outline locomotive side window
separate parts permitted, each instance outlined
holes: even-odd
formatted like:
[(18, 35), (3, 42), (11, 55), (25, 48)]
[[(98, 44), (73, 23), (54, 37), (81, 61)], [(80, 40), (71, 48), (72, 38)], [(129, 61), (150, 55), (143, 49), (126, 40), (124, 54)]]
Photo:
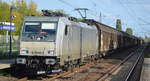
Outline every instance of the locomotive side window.
[(65, 28), (65, 35), (69, 34), (68, 33), (68, 25), (66, 25)]

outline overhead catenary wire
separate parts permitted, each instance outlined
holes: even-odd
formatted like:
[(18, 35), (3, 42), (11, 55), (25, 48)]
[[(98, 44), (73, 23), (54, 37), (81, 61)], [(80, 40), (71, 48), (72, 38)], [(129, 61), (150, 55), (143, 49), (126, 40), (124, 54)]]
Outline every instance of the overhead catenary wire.
[[(131, 5), (137, 4), (141, 5), (142, 4), (150, 4), (150, 1), (148, 0), (132, 0), (132, 3), (131, 0), (130, 1), (130, 2), (126, 0), (124, 0), (124, 4), (133, 4)], [(125, 1), (126, 1), (126, 2), (125, 3)]]
[(129, 9), (128, 6), (127, 6), (120, 0), (118, 0), (118, 1), (123, 8), (126, 9), (128, 16), (129, 16), (135, 20), (132, 22), (138, 23), (136, 24), (138, 28), (139, 27), (140, 29), (139, 21), (136, 16), (137, 15), (133, 14), (133, 12), (130, 7)]
[[(104, 17), (108, 17), (109, 18), (114, 19), (114, 17), (111, 16), (111, 18), (109, 14), (109, 16), (107, 15), (103, 15), (105, 14), (101, 11), (102, 9), (97, 10), (97, 3), (93, 1), (95, 0), (88, 0), (90, 3), (91, 1), (91, 3), (94, 7), (95, 8), (91, 9), (88, 10), (92, 12), (88, 13), (97, 17), (95, 18), (99, 18), (97, 20), (101, 22), (102, 22), (102, 18)], [(99, 8), (100, 8), (100, 7), (99, 6)], [(93, 9), (94, 9), (94, 10), (93, 11)], [(93, 14), (93, 12), (94, 12), (94, 13)], [(102, 13), (103, 13), (103, 14), (102, 15)], [(116, 19), (117, 18), (115, 18), (115, 19)]]
[[(130, 8), (132, 12), (133, 14), (134, 12), (134, 14), (137, 18), (139, 20), (147, 24), (148, 22), (149, 24), (149, 22), (143, 19), (142, 18), (142, 17), (136, 14), (135, 10), (131, 7)], [(137, 0), (135, 0), (136, 5), (137, 4)], [(129, 0), (127, 0), (127, 1), (128, 1)]]
[[(136, 14), (138, 13), (135, 12), (135, 8), (134, 10), (133, 7), (130, 6), (130, 9), (134, 15), (134, 17), (138, 18), (137, 19), (137, 22), (136, 22), (139, 26), (140, 29), (142, 26), (142, 29), (142, 30), (139, 30), (142, 31), (143, 30), (146, 31), (147, 31), (147, 27), (146, 30), (144, 29), (146, 28), (143, 28), (144, 27), (146, 26), (144, 25), (150, 25), (150, 22), (149, 22), (142, 18), (144, 17)], [(137, 1), (137, 0), (135, 0), (135, 4), (139, 3)], [(139, 24), (141, 23), (145, 23), (143, 24)], [(139, 23), (137, 23), (138, 21)], [(127, 0), (127, 1), (128, 1), (129, 0)], [(128, 7), (129, 7), (129, 6), (128, 5)]]
[(136, 20), (138, 20), (134, 17), (135, 16), (131, 14), (129, 9), (127, 8), (129, 7), (125, 7), (127, 6), (123, 4), (121, 0), (118, 0), (118, 1), (123, 8), (126, 9), (127, 13), (130, 17), (132, 17)]
[[(97, 15), (97, 10), (95, 10), (89, 9), (88, 13), (86, 14), (92, 16), (94, 19), (97, 18), (98, 14)], [(64, 0), (57, 0), (60, 2), (74, 9), (77, 8), (75, 6)], [(93, 0), (91, 0), (93, 1), (89, 0), (93, 5), (94, 6), (96, 7), (97, 5)], [(110, 18), (112, 18), (111, 16)], [(105, 16), (106, 16), (106, 15), (105, 14)]]
[[(76, 7), (69, 3), (63, 0), (57, 0), (64, 4), (72, 8), (73, 8), (73, 11)], [(81, 12), (79, 10), (79, 12), (81, 16), (82, 17), (83, 17)]]
[[(99, 11), (99, 13), (97, 13), (97, 7), (96, 9), (92, 10), (94, 9), (90, 9), (86, 12), (88, 12), (87, 15), (89, 15), (95, 19), (100, 17), (96, 17), (101, 15), (98, 14), (103, 13)], [(57, 0), (64, 4), (68, 6), (69, 7), (74, 8), (72, 9), (78, 8), (68, 2), (64, 0)], [(106, 14), (108, 15), (104, 14), (102, 15), (105, 17), (107, 17), (111, 19), (116, 19), (114, 20), (118, 19), (118, 17), (110, 15)], [(96, 3), (92, 0), (93, 1), (89, 0), (94, 7), (98, 6), (97, 5), (97, 3)], [(99, 19), (98, 18), (98, 20), (99, 20)], [(113, 22), (112, 21), (112, 23), (113, 23)]]
[(75, 11), (74, 10), (75, 6), (66, 1), (62, 0), (57, 0), (67, 6), (72, 8), (72, 10), (70, 10), (71, 13)]
[[(57, 0), (64, 4), (70, 7), (74, 10), (76, 8), (78, 7), (75, 7), (75, 6), (71, 4), (66, 1), (62, 0)], [(91, 12), (88, 12), (88, 16), (89, 15), (93, 17), (95, 17), (95, 13)], [(94, 10), (94, 12), (95, 12), (95, 11)]]
[[(145, 23), (150, 23), (144, 20), (141, 17), (136, 14), (134, 9), (132, 9), (131, 5), (130, 8), (128, 8), (129, 6), (126, 6), (124, 3), (121, 2), (121, 0), (118, 0), (119, 2), (123, 7), (126, 8), (128, 13), (132, 18), (134, 18), (134, 20), (136, 21), (137, 24), (140, 25), (139, 23), (142, 23), (140, 22), (141, 21)], [(128, 0), (125, 0), (129, 2)], [(135, 14), (133, 15), (133, 14)], [(141, 20), (139, 21), (139, 20)], [(135, 0), (136, 1), (136, 0)], [(132, 14), (131, 13), (132, 13)], [(138, 23), (137, 23), (138, 22)]]
[[(131, 7), (130, 8), (137, 17), (138, 19), (139, 20), (148, 25), (149, 23), (150, 25), (150, 22), (149, 22), (144, 19), (143, 18), (143, 17), (136, 15), (136, 14), (135, 10)], [(135, 4), (138, 4), (138, 2), (139, 1), (135, 0)], [(145, 9), (144, 13), (146, 11)], [(127, 0), (127, 1), (128, 1), (129, 0)], [(141, 5), (141, 7), (142, 7), (142, 6)], [(143, 6), (143, 8), (144, 8), (144, 7)]]
[[(150, 14), (147, 10), (144, 10), (145, 8), (146, 7), (144, 7), (140, 4), (150, 4), (150, 2), (146, 2), (137, 0), (133, 0), (132, 2), (128, 0), (124, 1), (123, 4), (120, 0), (119, 2), (125, 7), (126, 7), (127, 10), (128, 8), (128, 12), (130, 9), (130, 12), (131, 10), (134, 15), (131, 16), (138, 18), (135, 20), (141, 20), (141, 21), (145, 23), (149, 23), (149, 22), (141, 18), (144, 18), (136, 14), (135, 9), (132, 8), (134, 7), (129, 6), (130, 5), (140, 5), (140, 7), (143, 7), (144, 9), (141, 9), (145, 11), (143, 12), (147, 12), (145, 13)], [(125, 5), (126, 3), (128, 6)], [(145, 21), (143, 21), (143, 20), (144, 20)]]
[(66, 5), (70, 7), (75, 8), (73, 5), (63, 0), (57, 0), (59, 1)]

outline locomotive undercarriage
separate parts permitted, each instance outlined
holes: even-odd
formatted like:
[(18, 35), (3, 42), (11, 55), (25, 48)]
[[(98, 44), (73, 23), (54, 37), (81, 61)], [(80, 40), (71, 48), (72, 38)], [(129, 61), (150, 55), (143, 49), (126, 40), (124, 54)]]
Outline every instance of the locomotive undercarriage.
[[(81, 65), (85, 64), (92, 61), (97, 60), (99, 58), (101, 58), (101, 56), (97, 54), (95, 55), (93, 55), (82, 58), (82, 61), (81, 59), (71, 60), (63, 63), (65, 64), (62, 66), (60, 66), (60, 59), (56, 57), (42, 56), (18, 56), (16, 60), (16, 64), (14, 64), (13, 63), (12, 68), (15, 70), (13, 71), (20, 72), (31, 75), (44, 74), (55, 73), (59, 73), (63, 71), (67, 71), (71, 70), (72, 72), (73, 68), (78, 67)], [(52, 62), (52, 60), (48, 61), (51, 63), (48, 63), (50, 64), (46, 63), (46, 59), (55, 59), (55, 62)]]
[(23, 72), (27, 74), (35, 75), (38, 74), (46, 74), (50, 73), (57, 72), (61, 71), (59, 63), (60, 59), (56, 57), (48, 56), (18, 56), (16, 60), (16, 64), (13, 64), (12, 66), (16, 72), (22, 71)]
[[(16, 64), (13, 64), (12, 67), (16, 69), (14, 70), (17, 70), (17, 72), (20, 71), (24, 73), (30, 74), (31, 75), (44, 74), (55, 73), (59, 73), (63, 71), (67, 71), (71, 70), (72, 71), (74, 67), (78, 67), (85, 64), (93, 61), (103, 57), (104, 56), (106, 55), (100, 54), (97, 54), (88, 56), (78, 59), (77, 59), (64, 62), (64, 64), (62, 67), (60, 64), (60, 59), (55, 56), (18, 56), (16, 60)], [(49, 59), (49, 61), (46, 61), (46, 59)]]
[(80, 66), (93, 61), (98, 59), (101, 58), (101, 55), (97, 54), (93, 55), (92, 55), (81, 58), (80, 59), (72, 60), (65, 62), (64, 61), (64, 66), (62, 67), (63, 71), (71, 71), (74, 70), (72, 69), (76, 67), (80, 67)]

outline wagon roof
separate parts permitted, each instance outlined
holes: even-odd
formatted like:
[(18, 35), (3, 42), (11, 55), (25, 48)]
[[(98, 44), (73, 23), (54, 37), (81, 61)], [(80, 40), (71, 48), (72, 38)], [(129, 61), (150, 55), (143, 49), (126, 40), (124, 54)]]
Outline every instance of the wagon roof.
[(99, 25), (103, 25), (99, 27), (102, 29), (108, 30), (107, 29), (117, 32), (119, 32), (119, 33), (129, 37), (137, 38), (135, 37), (137, 36), (131, 35), (123, 31), (118, 30), (112, 27), (102, 23), (96, 21), (92, 19), (86, 19), (85, 23), (91, 24), (95, 23), (93, 24)]

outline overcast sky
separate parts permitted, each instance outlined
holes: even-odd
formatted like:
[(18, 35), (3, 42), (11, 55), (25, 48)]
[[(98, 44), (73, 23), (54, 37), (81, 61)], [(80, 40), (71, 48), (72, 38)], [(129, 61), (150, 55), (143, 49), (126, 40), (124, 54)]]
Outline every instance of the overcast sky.
[[(99, 15), (101, 11), (102, 15), (102, 23), (106, 24), (110, 26), (115, 27), (116, 19), (119, 18), (122, 20), (122, 27), (125, 32), (125, 30), (127, 27), (131, 27), (133, 29), (134, 33), (134, 35), (139, 36), (150, 36), (150, 0), (32, 0), (36, 2), (38, 6), (38, 10), (40, 11), (43, 9), (61, 9), (65, 10), (65, 12), (71, 15), (76, 17), (80, 17), (78, 13), (75, 10), (74, 12), (74, 8), (87, 8), (89, 9), (87, 13), (88, 17), (88, 18), (92, 18), (96, 20), (99, 20)], [(14, 1), (12, 0), (3, 0), (6, 1)], [(27, 0), (28, 2), (31, 0)]]

